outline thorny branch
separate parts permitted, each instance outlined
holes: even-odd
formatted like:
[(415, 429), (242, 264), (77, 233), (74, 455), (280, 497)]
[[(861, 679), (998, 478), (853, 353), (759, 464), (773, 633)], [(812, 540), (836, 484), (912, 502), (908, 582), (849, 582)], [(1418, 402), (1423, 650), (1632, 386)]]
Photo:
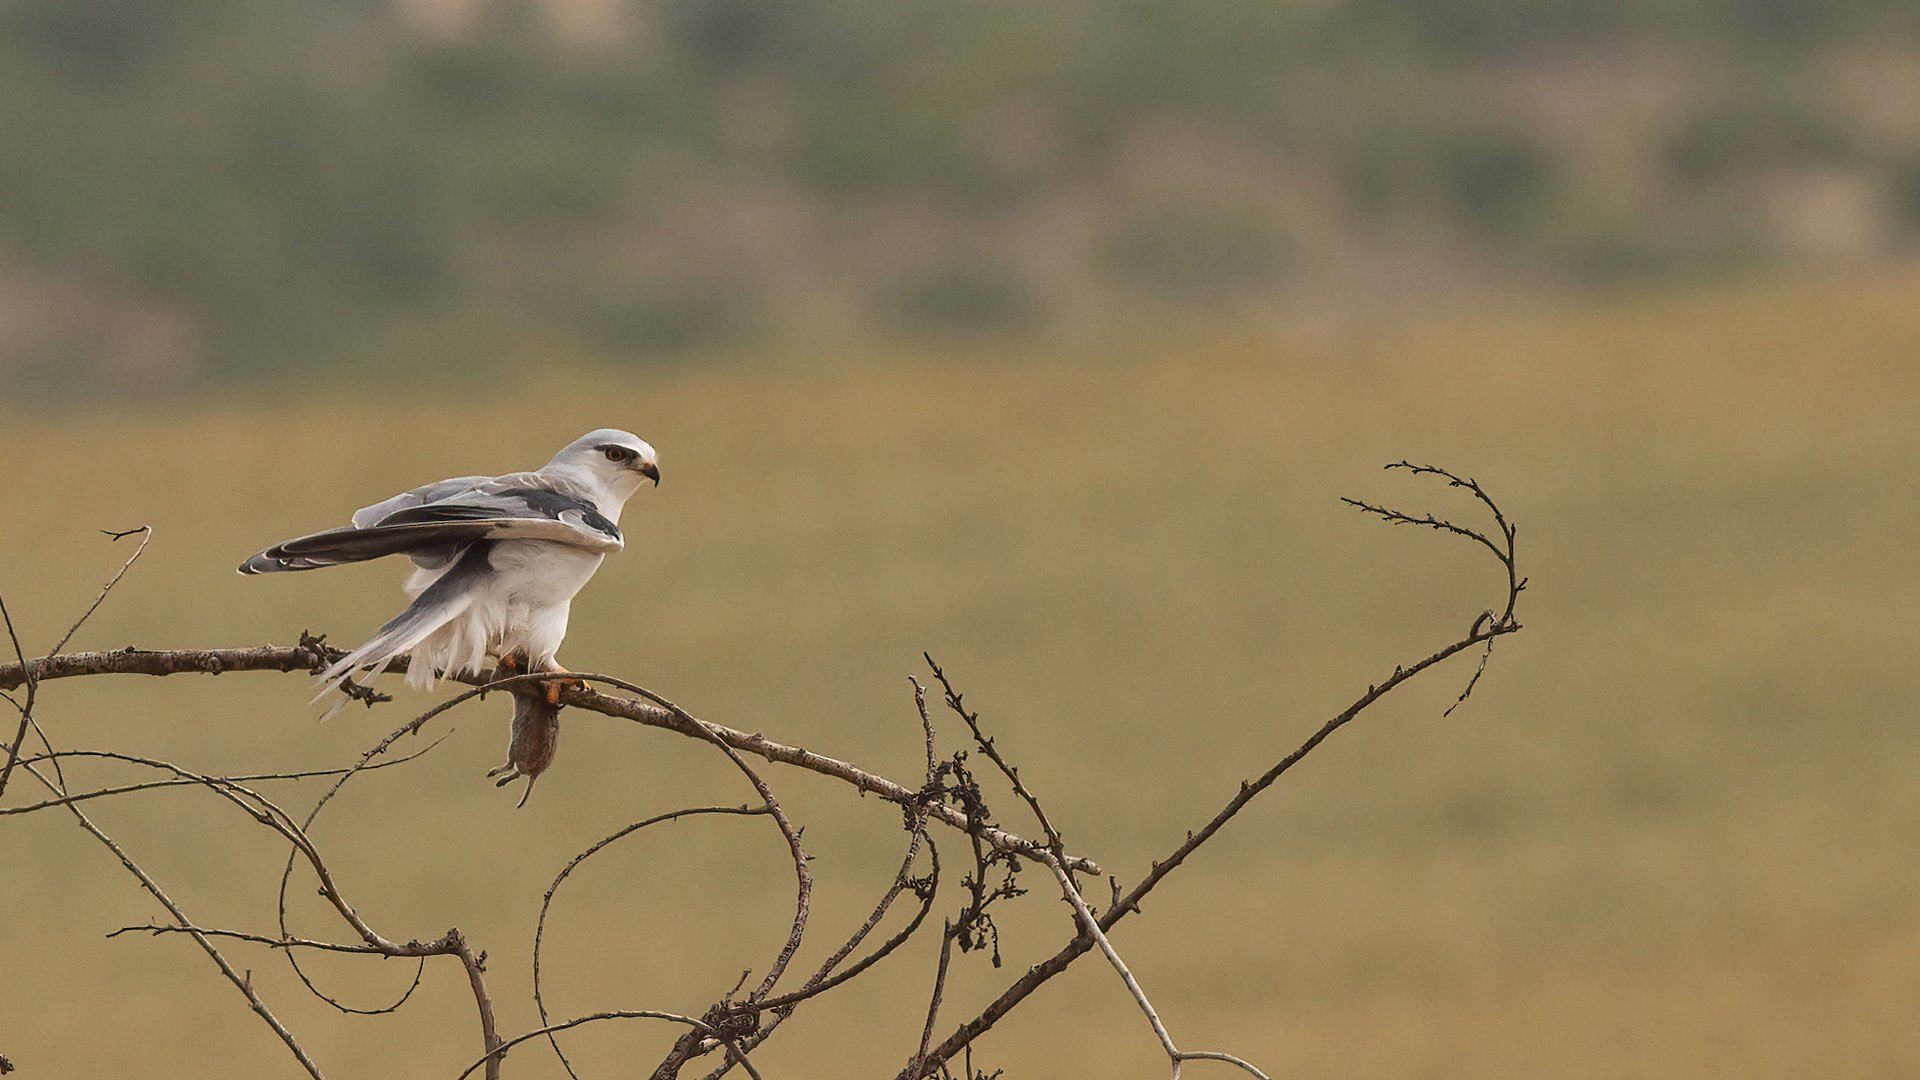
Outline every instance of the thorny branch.
[(945, 700), (950, 710), (959, 715), (966, 724), (977, 746), (1002, 773), (1007, 778), (1014, 792), (1027, 803), (1047, 839), (1047, 851), (1064, 858), (1063, 841), (1035, 797), (1020, 780), (1018, 770), (1000, 755), (993, 739), (986, 736), (979, 725), (978, 713), (969, 713), (963, 705), (963, 695), (955, 690), (944, 672), (928, 653), (923, 652), (923, 656), (945, 692)]
[[(975, 751), (984, 754), (1034, 817), (1045, 840), (1036, 844), (999, 826), (962, 750), (940, 759), (923, 687), (911, 683), (926, 745), (926, 775), (914, 790), (840, 760), (698, 719), (653, 691), (606, 676), (572, 673), (457, 677), (472, 688), (414, 717), (345, 768), (221, 777), (198, 774), (163, 761), (101, 751), (55, 751), (25, 758), (20, 751), (30, 730), (46, 741), (33, 712), (48, 680), (108, 673), (170, 674), (265, 670), (317, 672), (342, 654), (305, 633), (297, 646), (247, 649), (62, 653), (63, 649), (143, 552), (153, 533), (145, 527), (108, 536), (143, 534), (141, 544), (45, 658), (27, 659), (3, 600), (0, 608), (15, 662), (0, 665), (0, 692), (26, 687), (22, 700), (4, 695), (20, 717), (0, 773), (0, 796), (16, 767), (39, 780), (51, 797), (25, 805), (0, 808), (0, 817), (64, 806), (172, 915), (172, 924), (122, 928), (112, 933), (187, 934), (207, 953), (312, 1077), (323, 1075), (293, 1035), (213, 943), (221, 939), (280, 952), (317, 997), (349, 1012), (384, 1012), (399, 1008), (413, 991), (385, 1009), (353, 1010), (323, 995), (293, 959), (299, 951), (418, 958), (448, 954), (460, 960), (476, 1003), (483, 1052), (463, 1073), (497, 1078), (508, 1049), (544, 1037), (570, 1075), (577, 1075), (555, 1039), (560, 1031), (612, 1019), (659, 1018), (688, 1028), (653, 1074), (673, 1078), (694, 1058), (723, 1048), (726, 1058), (707, 1078), (715, 1080), (737, 1066), (759, 1080), (749, 1055), (806, 1002), (868, 971), (917, 933), (933, 908), (940, 885), (940, 858), (927, 826), (935, 821), (966, 835), (972, 856), (959, 913), (945, 920), (925, 1023), (901, 1078), (951, 1077), (947, 1062), (964, 1053), (967, 1080), (975, 1080), (971, 1044), (1040, 986), (1096, 947), (1116, 971), (1167, 1054), (1176, 1080), (1187, 1060), (1222, 1061), (1264, 1080), (1259, 1068), (1227, 1053), (1182, 1050), (1108, 935), (1154, 887), (1326, 738), (1408, 679), (1469, 648), (1485, 648), (1455, 707), (1472, 693), (1497, 638), (1520, 630), (1514, 609), (1526, 583), (1513, 556), (1517, 530), (1477, 482), (1443, 469), (1403, 461), (1387, 467), (1440, 478), (1470, 494), (1492, 516), (1493, 529), (1481, 531), (1432, 514), (1415, 515), (1355, 500), (1344, 500), (1391, 523), (1423, 526), (1469, 539), (1491, 552), (1507, 573), (1505, 609), (1482, 612), (1463, 637), (1389, 674), (1255, 779), (1243, 782), (1217, 814), (1125, 890), (1111, 877), (1112, 903), (1099, 915), (1087, 903), (1074, 875), (1102, 872), (1091, 860), (1070, 854), (1039, 799), (968, 708), (943, 669), (926, 657), (949, 708), (966, 723)], [(710, 743), (725, 753), (755, 789), (759, 805), (684, 808), (644, 819), (599, 840), (564, 865), (543, 899), (533, 943), (533, 995), (542, 1026), (508, 1038), (498, 1032), (485, 978), (486, 960), (456, 928), (430, 941), (396, 942), (377, 933), (352, 907), (309, 832), (319, 812), (358, 772), (403, 764), (434, 747), (390, 757), (393, 746), (450, 710), (487, 692), (561, 678), (560, 704), (673, 731)], [(769, 817), (789, 847), (796, 879), (795, 915), (788, 937), (758, 987), (737, 1001), (738, 985), (700, 1017), (656, 1010), (611, 1010), (554, 1022), (542, 988), (541, 946), (555, 892), (586, 859), (652, 824), (698, 814)], [(81, 812), (80, 803), (145, 790), (185, 787), (210, 791), (286, 841), (291, 849), (282, 881), (279, 936), (197, 925), (123, 848)], [(773, 993), (806, 932), (812, 881), (800, 833), (768, 785), (741, 754), (829, 775), (898, 806), (908, 839), (899, 868), (869, 915), (797, 991)], [(1044, 863), (1073, 911), (1073, 935), (1054, 955), (1028, 968), (993, 1001), (939, 1044), (933, 1042), (955, 944), (964, 953), (991, 945), (994, 967), (1001, 963), (991, 907), (1026, 893), (1016, 880), (1024, 862)], [(286, 890), (296, 863), (313, 872), (322, 898), (358, 940), (345, 943), (297, 936), (287, 926)], [(162, 772), (161, 778), (75, 791), (58, 772), (61, 761), (112, 759)], [(263, 782), (324, 777), (335, 781), (301, 823), (253, 785)], [(885, 919), (895, 898), (913, 892), (919, 907), (907, 925), (856, 962), (846, 963)], [(348, 695), (371, 706), (391, 698), (355, 684)], [(586, 687), (589, 682), (633, 696), (612, 696)], [(928, 872), (913, 876), (924, 846)]]

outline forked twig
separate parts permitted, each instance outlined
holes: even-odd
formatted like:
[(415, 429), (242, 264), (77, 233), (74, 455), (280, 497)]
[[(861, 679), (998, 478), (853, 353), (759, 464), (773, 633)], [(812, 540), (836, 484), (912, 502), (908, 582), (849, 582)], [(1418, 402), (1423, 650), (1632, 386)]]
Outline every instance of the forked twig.
[(1219, 1052), (1189, 1052), (1179, 1050), (1161, 1019), (1130, 970), (1106, 936), (1065, 867), (1049, 853), (1043, 860), (1053, 872), (1061, 888), (1063, 896), (1073, 907), (1083, 932), (1092, 939), (1115, 970), (1146, 1017), (1152, 1029), (1172, 1062), (1174, 1080), (1179, 1080), (1182, 1062), (1189, 1060), (1219, 1060), (1234, 1064), (1261, 1080), (1271, 1080), (1264, 1072), (1240, 1058)]
[(114, 542), (139, 532), (144, 535), (135, 550), (116, 573), (105, 583), (92, 603), (81, 615), (67, 632), (49, 651), (50, 656), (57, 655), (105, 600), (108, 594), (143, 553), (154, 535), (151, 526), (142, 525), (133, 529), (118, 532), (106, 530), (100, 530)]

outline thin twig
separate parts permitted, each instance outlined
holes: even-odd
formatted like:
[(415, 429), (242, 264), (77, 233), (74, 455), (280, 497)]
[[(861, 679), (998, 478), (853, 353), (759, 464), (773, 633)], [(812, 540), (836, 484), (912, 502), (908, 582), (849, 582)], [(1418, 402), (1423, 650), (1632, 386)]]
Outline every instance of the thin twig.
[(100, 530), (115, 542), (134, 533), (143, 533), (142, 538), (136, 549), (117, 572), (106, 582), (92, 603), (67, 632), (49, 651), (49, 655), (57, 655), (98, 608), (112, 589), (144, 551), (152, 538), (153, 532), (150, 526), (143, 525), (134, 529), (117, 532)]
[[(916, 933), (928, 915), (937, 894), (940, 872), (938, 848), (926, 833), (927, 816), (924, 798), (919, 806), (906, 810), (906, 826), (910, 834), (909, 846), (892, 883), (864, 922), (799, 990), (764, 1000), (759, 1006), (773, 1017), (759, 1030), (742, 1041), (742, 1052), (751, 1053), (778, 1029), (799, 1003), (824, 993), (857, 976), (893, 952)], [(835, 970), (881, 922), (894, 899), (905, 889), (912, 888), (922, 903), (908, 925), (868, 955), (843, 970)], [(934, 798), (937, 769), (934, 728), (925, 703), (924, 688), (909, 675), (924, 736), (926, 759), (925, 798)], [(925, 840), (931, 868), (924, 878), (909, 877), (921, 841)], [(720, 1080), (733, 1066), (731, 1061), (707, 1074), (702, 1080)]]
[[(36, 764), (43, 761), (81, 757), (94, 757), (171, 770), (178, 774), (172, 779), (141, 782), (77, 793), (18, 807), (0, 808), (0, 816), (30, 813), (49, 808), (100, 798), (163, 788), (205, 786), (206, 780), (185, 772), (166, 762), (106, 751), (61, 751), (22, 759), (22, 764)], [(279, 773), (243, 774), (216, 778), (224, 782), (249, 783), (270, 780), (297, 780), (341, 775), (349, 770), (332, 769)], [(408, 755), (368, 766), (369, 770), (389, 768), (410, 762), (433, 750), (444, 741), (444, 737)]]
[(356, 945), (297, 938), (277, 938), (243, 932), (203, 927), (172, 925), (149, 925), (124, 927), (106, 934), (109, 939), (132, 933), (145, 933), (156, 936), (172, 933), (202, 934), (211, 937), (223, 937), (262, 945), (272, 948), (304, 948), (323, 951), (368, 955), (383, 955), (380, 950), (364, 944)]
[(1053, 872), (1061, 888), (1064, 897), (1073, 907), (1082, 932), (1090, 936), (1117, 973), (1144, 1014), (1172, 1064), (1174, 1080), (1178, 1080), (1183, 1060), (1206, 1059), (1228, 1061), (1241, 1067), (1261, 1080), (1271, 1080), (1263, 1072), (1239, 1058), (1218, 1052), (1184, 1052), (1178, 1049), (1166, 1027), (1130, 970), (1106, 936), (1065, 867), (1049, 853), (1043, 860)]
[[(39, 680), (34, 669), (26, 663), (16, 631), (4, 602), (4, 597), (0, 595), (0, 621), (4, 622), (26, 689), (24, 704), (15, 704), (21, 716), (16, 732), (8, 748), (8, 755), (4, 766), (0, 766), (0, 796), (4, 795), (28, 730), (33, 724), (32, 716), (37, 694)], [(0, 680), (0, 686), (10, 690), (19, 683), (7, 684)]]
[(949, 967), (952, 946), (956, 936), (954, 924), (949, 920), (945, 925), (941, 940), (941, 949), (926, 1019), (917, 1051), (905, 1073), (907, 1080), (920, 1080), (928, 1063), (928, 1048), (933, 1030), (936, 1024)]
[[(320, 893), (368, 947), (386, 956), (416, 958), (439, 955), (455, 955), (463, 964), (476, 1001), (484, 1048), (491, 1053), (498, 1050), (498, 1041), (491, 1001), (483, 980), (484, 959), (473, 952), (457, 928), (450, 929), (438, 939), (424, 944), (416, 940), (401, 944), (380, 935), (356, 913), (339, 888), (315, 844), (285, 810), (260, 793), (240, 784), (214, 777), (198, 776), (201, 782), (254, 819), (291, 842), (298, 853), (304, 855), (320, 882)], [(499, 1062), (496, 1055), (487, 1064), (488, 1080), (498, 1080)], [(176, 766), (159, 763), (185, 777), (197, 776)], [(283, 938), (292, 938), (285, 931), (283, 901), (282, 912)], [(417, 987), (421, 976), (417, 970), (413, 985)], [(182, 925), (192, 925), (182, 916)], [(77, 806), (68, 808), (79, 815)], [(284, 950), (291, 959), (293, 950)]]
[[(795, 914), (789, 935), (764, 978), (744, 1004), (736, 1006), (729, 997), (709, 1009), (708, 1020), (718, 1025), (739, 1023), (747, 1034), (758, 1030), (758, 1014), (799, 947), (809, 918), (812, 881), (799, 831), (791, 823), (768, 785), (727, 742), (668, 700), (655, 696), (656, 702), (679, 717), (696, 725), (713, 745), (720, 749), (747, 778), (764, 801), (765, 808), (787, 840), (794, 864), (797, 886)], [(717, 1035), (702, 1040), (690, 1033), (681, 1037), (653, 1074), (656, 1078), (675, 1076), (686, 1061), (719, 1045), (727, 1045), (744, 1066), (747, 1060), (732, 1039)]]
[[(579, 1017), (528, 1032), (506, 1041), (485, 1057), (476, 1061), (459, 1075), (455, 1080), (463, 1080), (488, 1061), (495, 1061), (508, 1050), (521, 1043), (548, 1034), (595, 1022), (614, 1019), (659, 1019), (688, 1025), (699, 1031), (717, 1035), (711, 1026), (696, 1018), (668, 1012), (647, 1010), (609, 1011)], [(763, 1080), (750, 1064), (743, 1059), (740, 1062), (755, 1080)]]
[[(912, 936), (928, 914), (936, 894), (939, 877), (939, 863), (937, 849), (931, 838), (922, 831), (917, 834), (927, 845), (931, 867), (929, 874), (925, 879), (905, 879), (907, 866), (903, 865), (900, 874), (866, 921), (841, 950), (828, 960), (801, 990), (767, 999), (761, 1008), (771, 1011), (789, 1010), (796, 1004), (833, 988), (856, 976), (887, 956)], [(905, 888), (913, 888), (923, 904), (908, 925), (873, 952), (844, 970), (828, 975), (878, 923), (893, 899)], [(911, 863), (914, 852), (910, 847), (907, 863)]]

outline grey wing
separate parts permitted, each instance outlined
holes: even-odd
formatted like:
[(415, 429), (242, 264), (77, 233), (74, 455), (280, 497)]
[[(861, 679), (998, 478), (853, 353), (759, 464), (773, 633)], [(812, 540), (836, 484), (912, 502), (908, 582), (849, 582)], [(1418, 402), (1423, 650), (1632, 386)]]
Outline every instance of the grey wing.
[[(377, 524), (390, 515), (401, 510), (439, 502), (452, 502), (493, 482), (497, 478), (484, 476), (469, 476), (438, 481), (394, 496), (356, 511), (351, 520), (354, 529), (365, 529)], [(423, 545), (404, 549), (412, 562), (425, 569), (439, 569), (451, 564), (465, 548), (462, 539), (443, 545), (426, 545), (422, 536)], [(287, 567), (293, 569), (306, 567)]]
[(481, 539), (541, 539), (608, 554), (624, 547), (618, 528), (577, 488), (536, 474), (521, 473), (493, 478), (462, 478), (416, 489), (355, 513), (356, 525), (300, 537), (266, 549), (240, 565), (240, 573), (251, 574), (310, 569), (406, 553), (419, 565), (431, 568), (446, 565), (470, 544)]
[(399, 510), (450, 499), (493, 482), (495, 478), (483, 476), (471, 476), (443, 480), (404, 492), (356, 511), (350, 520), (354, 528), (365, 528), (377, 523), (386, 516)]

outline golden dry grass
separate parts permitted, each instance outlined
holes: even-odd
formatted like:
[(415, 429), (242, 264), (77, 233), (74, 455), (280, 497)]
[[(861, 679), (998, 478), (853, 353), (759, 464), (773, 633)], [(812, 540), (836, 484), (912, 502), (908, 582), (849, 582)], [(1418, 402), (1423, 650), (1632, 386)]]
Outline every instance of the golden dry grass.
[[(0, 447), (13, 479), (0, 537), (0, 587), (33, 652), (54, 641), (126, 552), (91, 531), (152, 523), (157, 539), (75, 647), (244, 645), (315, 630), (354, 641), (398, 606), (397, 567), (242, 580), (231, 567), (250, 551), (412, 483), (460, 471), (526, 467), (587, 426), (629, 424), (661, 447), (666, 482), (631, 506), (630, 545), (579, 598), (565, 661), (642, 681), (703, 715), (912, 778), (919, 748), (906, 680), (924, 647), (948, 666), (1078, 849), (1127, 879), (1372, 680), (1452, 637), (1499, 594), (1495, 569), (1461, 542), (1369, 522), (1336, 502), (1341, 494), (1470, 515), (1461, 499), (1377, 469), (1407, 455), (1473, 473), (1520, 522), (1527, 631), (1505, 642), (1469, 705), (1439, 720), (1470, 667), (1444, 668), (1343, 731), (1165, 886), (1115, 938), (1184, 1045), (1234, 1050), (1287, 1077), (1880, 1077), (1920, 1071), (1920, 739), (1913, 662), (1920, 583), (1920, 275), (1894, 272), (1570, 306), (1468, 312), (1454, 324), (1322, 341), (1242, 335), (1142, 344), (1119, 356), (1032, 350), (628, 374), (569, 372), (404, 411), (377, 385), (316, 400), (7, 416)], [(749, 798), (725, 763), (684, 740), (594, 717), (570, 718), (556, 767), (524, 811), (480, 780), (505, 747), (503, 703), (467, 708), (448, 743), (411, 769), (369, 778), (320, 830), (357, 905), (391, 937), (429, 937), (456, 923), (488, 950), (506, 1026), (530, 1027), (525, 955), (541, 892), (567, 856), (623, 823), (678, 805)], [(294, 1075), (293, 1063), (186, 940), (99, 937), (159, 912), (71, 821), (46, 814), (0, 821), (0, 1048), (33, 1077)], [(701, 1008), (777, 947), (792, 883), (764, 822), (673, 825), (608, 854), (560, 894), (547, 967), (557, 1009)], [(429, 698), (314, 724), (302, 678), (260, 675), (50, 684), (40, 714), (61, 745), (143, 751), (211, 772), (343, 763)], [(276, 848), (201, 793), (133, 797), (95, 810), (203, 922), (270, 932)], [(305, 1000), (276, 957), (233, 950), (334, 1076), (452, 1076), (477, 1050), (462, 982), (441, 964), (398, 1018), (339, 1018)], [(1108, 970), (1087, 960), (985, 1040), (976, 1061), (1018, 1076), (1161, 1076), (1160, 1051)], [(764, 1053), (768, 1076), (890, 1075), (910, 1052), (933, 958), (925, 946), (800, 1016)], [(859, 916), (898, 856), (893, 813), (809, 777), (770, 772), (818, 854), (819, 906), (805, 962)], [(948, 1016), (955, 1020), (1066, 934), (1066, 911), (1038, 883), (1001, 921), (1011, 971), (962, 957)], [(669, 1033), (637, 1026), (594, 1030), (571, 1043), (598, 1074), (659, 1052)], [(398, 994), (409, 970), (317, 964), (358, 1005)], [(560, 1075), (530, 1049), (509, 1061), (514, 1076)], [(335, 932), (305, 896), (299, 926)]]

